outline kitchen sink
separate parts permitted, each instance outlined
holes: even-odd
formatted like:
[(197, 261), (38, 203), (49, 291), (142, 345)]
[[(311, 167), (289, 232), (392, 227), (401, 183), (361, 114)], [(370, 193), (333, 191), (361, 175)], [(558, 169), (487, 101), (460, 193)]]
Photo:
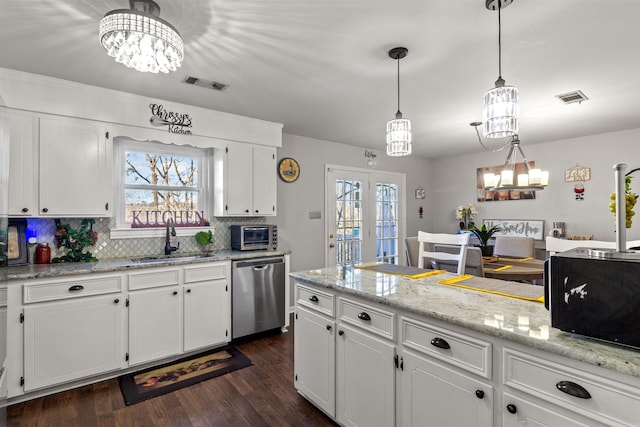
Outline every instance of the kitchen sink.
[(158, 263), (179, 262), (195, 260), (205, 258), (209, 258), (215, 255), (211, 253), (199, 253), (197, 254), (166, 255), (149, 256), (133, 258), (130, 259), (131, 262), (137, 264), (153, 264)]

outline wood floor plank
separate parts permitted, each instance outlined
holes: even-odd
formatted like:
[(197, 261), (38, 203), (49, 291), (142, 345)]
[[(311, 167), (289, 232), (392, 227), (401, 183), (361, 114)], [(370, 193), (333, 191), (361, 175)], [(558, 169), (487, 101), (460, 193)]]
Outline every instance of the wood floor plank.
[(7, 409), (7, 426), (12, 427), (85, 427), (89, 426), (108, 427), (222, 427), (226, 426), (241, 427), (320, 427), (337, 425), (297, 393), (293, 384), (293, 320), (289, 332), (282, 334), (276, 333), (234, 343), (238, 349), (253, 362), (252, 366), (129, 406), (125, 405), (116, 379), (98, 383), (13, 405)]

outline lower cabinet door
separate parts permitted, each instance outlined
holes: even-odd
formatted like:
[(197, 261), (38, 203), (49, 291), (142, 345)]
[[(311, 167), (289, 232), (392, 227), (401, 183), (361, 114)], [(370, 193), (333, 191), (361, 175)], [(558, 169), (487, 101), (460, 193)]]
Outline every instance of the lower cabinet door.
[(503, 427), (583, 427), (587, 426), (592, 427), (604, 427), (605, 425), (582, 417), (576, 414), (569, 413), (558, 407), (554, 407), (547, 404), (543, 406), (515, 396), (505, 392), (503, 395), (503, 402), (505, 407), (503, 409)]
[(455, 426), (466, 426), (489, 427), (493, 426), (493, 391), (492, 387), (458, 371), (454, 368), (450, 368), (408, 351), (402, 351), (402, 422), (404, 426), (428, 427)]
[(184, 348), (185, 352), (218, 344), (223, 344), (230, 341), (230, 308), (231, 304), (227, 281), (223, 279), (192, 283), (186, 284), (184, 288)]
[(342, 325), (338, 327), (336, 372), (337, 398), (337, 421), (345, 426), (376, 427), (374, 426), (389, 427), (395, 425), (395, 369), (394, 364), (395, 346), (392, 344), (355, 329)]
[(124, 314), (124, 302), (122, 296), (112, 295), (30, 305), (24, 308), (24, 390), (28, 391), (70, 381), (124, 367), (125, 361), (123, 346)]
[(298, 306), (295, 320), (294, 335), (294, 379), (295, 387), (307, 398), (329, 415), (335, 418), (335, 322), (327, 317), (319, 315)]
[(182, 324), (180, 314), (181, 297), (177, 286), (168, 286), (159, 288), (138, 291), (129, 293), (129, 364), (133, 365), (176, 355), (181, 353), (181, 336)]

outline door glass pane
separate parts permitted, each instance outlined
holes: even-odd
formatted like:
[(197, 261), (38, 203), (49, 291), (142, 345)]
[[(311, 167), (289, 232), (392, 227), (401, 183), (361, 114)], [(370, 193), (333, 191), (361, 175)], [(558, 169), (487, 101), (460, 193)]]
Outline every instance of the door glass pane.
[(362, 249), (362, 237), (360, 233), (363, 228), (362, 187), (362, 182), (357, 180), (336, 179), (336, 236), (335, 240), (336, 244), (336, 265), (341, 266), (352, 265), (361, 263)]
[(399, 260), (398, 249), (398, 191), (397, 184), (387, 183), (376, 183), (376, 261), (394, 264), (398, 264)]

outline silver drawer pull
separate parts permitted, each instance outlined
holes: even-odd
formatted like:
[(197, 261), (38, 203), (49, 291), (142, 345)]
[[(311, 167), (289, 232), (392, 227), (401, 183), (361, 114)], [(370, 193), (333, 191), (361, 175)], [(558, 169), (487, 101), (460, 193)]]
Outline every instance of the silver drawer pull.
[(68, 288), (69, 292), (75, 292), (79, 291), (84, 290), (84, 286), (80, 285), (73, 285), (69, 289)]
[(556, 384), (557, 389), (561, 391), (572, 396), (583, 399), (590, 399), (591, 397), (590, 393), (586, 389), (580, 385), (569, 381), (561, 381)]

